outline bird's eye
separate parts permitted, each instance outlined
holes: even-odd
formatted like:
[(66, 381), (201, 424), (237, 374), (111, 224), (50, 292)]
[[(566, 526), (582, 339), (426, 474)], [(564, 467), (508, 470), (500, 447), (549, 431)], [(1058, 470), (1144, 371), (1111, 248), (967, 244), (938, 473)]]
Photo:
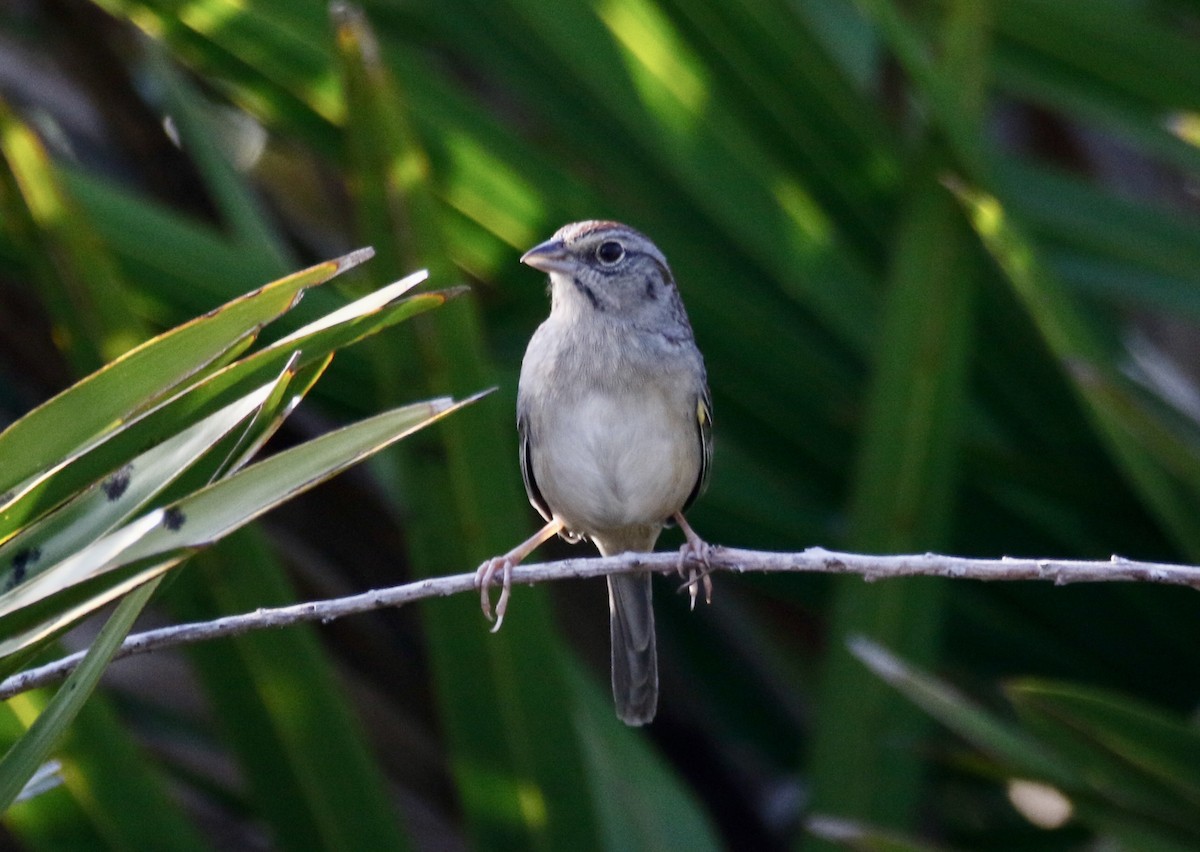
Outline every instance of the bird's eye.
[(610, 266), (620, 261), (625, 255), (625, 251), (623, 247), (619, 242), (610, 240), (602, 243), (596, 250), (596, 257), (600, 263)]

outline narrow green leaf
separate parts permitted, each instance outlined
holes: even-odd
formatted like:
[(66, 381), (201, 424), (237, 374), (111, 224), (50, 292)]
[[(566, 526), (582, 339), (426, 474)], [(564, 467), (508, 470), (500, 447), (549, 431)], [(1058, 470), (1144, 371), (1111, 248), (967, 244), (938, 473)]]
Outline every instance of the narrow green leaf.
[[(1111, 329), (1084, 310), (1042, 263), (1035, 248), (996, 198), (976, 189), (960, 187), (956, 191), (983, 242), (1007, 276), (1049, 346), (1064, 367), (1097, 426), (1111, 455), (1162, 525), (1184, 551), (1200, 559), (1200, 531), (1193, 521), (1200, 499), (1195, 484), (1170, 475), (1170, 458), (1162, 456), (1161, 431), (1147, 432), (1145, 424), (1131, 417), (1123, 405), (1115, 405), (1112, 390), (1126, 384), (1113, 367), (1119, 346)], [(1121, 401), (1128, 401), (1133, 395), (1119, 394)], [(1184, 453), (1193, 451), (1188, 447), (1176, 447)], [(1150, 434), (1155, 440), (1144, 440)]]
[[(189, 650), (224, 738), (236, 756), (246, 780), (247, 797), (255, 813), (272, 829), (272, 847), (286, 850), (333, 849), (407, 849), (407, 844), (397, 825), (397, 811), (378, 765), (371, 758), (362, 727), (364, 721), (342, 688), (313, 626), (258, 632), (226, 642), (204, 643)], [(174, 613), (187, 621), (207, 620), (224, 614), (295, 602), (296, 593), (262, 533), (251, 528), (242, 530), (197, 557), (176, 580), (165, 600)]]
[(1085, 74), (1090, 88), (1110, 100), (1122, 95), (1162, 109), (1200, 109), (1200, 51), (1195, 42), (1170, 24), (1170, 15), (1157, 15), (1149, 8), (1116, 0), (1097, 0), (1078, 7), (1037, 0), (1013, 0), (997, 6), (997, 22), (1003, 35), (1044, 56), (1060, 66)]
[[(925, 95), (940, 102), (954, 95), (958, 140), (946, 146), (933, 133), (911, 175), (912, 186), (894, 251), (849, 507), (849, 546), (856, 550), (885, 553), (944, 549), (949, 543), (960, 471), (959, 457), (968, 421), (967, 386), (974, 325), (973, 310), (978, 269), (973, 237), (951, 195), (938, 184), (938, 174), (959, 156), (975, 158), (982, 101), (987, 15), (979, 3), (963, 2), (946, 4), (938, 25), (943, 58), (939, 67), (910, 54), (904, 61), (922, 68)], [(864, 672), (842, 647), (846, 637), (864, 634), (922, 665), (932, 665), (938, 656), (946, 584), (938, 581), (865, 585), (859, 578), (838, 578), (829, 629), (834, 642), (825, 660), (817, 709), (819, 721), (810, 760), (815, 810), (889, 828), (907, 829), (913, 824), (920, 798), (923, 761), (912, 745), (927, 727), (925, 717)], [(883, 17), (894, 48), (913, 55), (920, 50), (890, 4), (867, 4)]]
[(7, 489), (58, 463), (60, 459), (93, 444), (144, 407), (237, 348), (247, 345), (266, 323), (293, 307), (305, 288), (315, 286), (372, 256), (369, 248), (294, 273), (231, 302), (221, 308), (144, 343), (51, 399), (0, 433), (0, 457), (7, 459), (2, 479)]
[(271, 220), (256, 194), (230, 162), (230, 154), (219, 147), (220, 131), (206, 110), (212, 110), (185, 81), (158, 47), (150, 51), (150, 70), (156, 80), (165, 87), (165, 106), (184, 147), (197, 167), (236, 243), (247, 248), (246, 255), (258, 259), (256, 266), (264, 276), (274, 275), (294, 266), (284, 246), (284, 239), (271, 224)]
[(184, 498), (164, 510), (159, 510), (134, 522), (149, 526), (135, 542), (121, 541), (101, 570), (182, 550), (209, 545), (294, 496), (313, 487), (418, 430), (478, 400), (479, 395), (457, 402), (445, 398), (419, 403), (389, 411), (336, 430), (251, 465)]
[[(901, 171), (890, 147), (891, 135), (868, 96), (848, 79), (848, 72), (838, 68), (818, 36), (801, 18), (808, 9), (794, 10), (772, 3), (678, 2), (659, 4), (680, 24), (681, 34), (699, 53), (709, 74), (712, 102), (735, 107), (738, 125), (784, 155), (793, 175), (803, 177), (823, 210), (840, 220), (839, 232), (873, 253), (878, 252), (885, 218), (892, 212), (878, 201), (881, 191), (890, 192)], [(871, 61), (867, 57), (851, 73), (867, 73)]]
[(902, 5), (889, 0), (858, 0), (860, 7), (867, 12), (899, 62), (914, 83), (914, 88), (930, 111), (930, 118), (962, 169), (979, 179), (988, 167), (980, 131), (982, 96), (987, 54), (983, 52), (971, 53), (972, 46), (978, 49), (988, 49), (986, 37), (990, 16), (988, 5), (963, 1), (949, 3), (939, 46), (946, 53), (940, 62), (934, 60), (935, 52), (901, 11)]
[[(107, 177), (63, 164), (59, 170), (60, 179), (87, 214), (104, 241), (128, 272), (127, 277), (160, 313), (163, 326), (174, 325), (213, 308), (275, 276), (263, 270), (269, 265), (252, 248), (235, 243), (227, 232), (210, 222), (199, 220), (165, 206)], [(307, 296), (303, 308), (312, 300), (323, 301), (318, 289)], [(161, 313), (174, 307), (175, 314)]]
[[(571, 706), (544, 589), (524, 591), (500, 635), (489, 635), (477, 607), (431, 604), (425, 621), (440, 706), (466, 822), (476, 843), (498, 849), (596, 849), (599, 838), (580, 742), (570, 721)], [(376, 38), (357, 8), (338, 5), (332, 15), (349, 110), (355, 120), (348, 125), (352, 177), (360, 225), (379, 247), (384, 271), (420, 264), (450, 275), (454, 267), (444, 248), (443, 226), (433, 191), (431, 160), (416, 131), (412, 104), (382, 62)], [(438, 438), (404, 448), (400, 480), (409, 484), (410, 549), (414, 571), (421, 575), (446, 572), (448, 566), (468, 567), (515, 545), (526, 518), (517, 485), (513, 431), (494, 407), (477, 412), (473, 425), (451, 420)], [(461, 302), (414, 325), (408, 347), (381, 351), (380, 377), (389, 389), (399, 375), (421, 374), (435, 393), (484, 383), (491, 372), (486, 362), (480, 318), (474, 305)]]
[[(89, 576), (98, 565), (77, 558), (89, 545), (143, 508), (217, 443), (237, 428), (245, 426), (284, 381), (265, 385), (138, 456), (92, 486), (40, 522), (26, 526), (12, 539), (0, 547), (0, 562), (10, 566), (3, 574), (5, 590), (0, 596), (0, 624), (4, 615)], [(14, 563), (16, 553), (28, 554), (20, 563), (19, 573)]]
[(89, 372), (133, 347), (145, 335), (128, 303), (128, 294), (117, 268), (90, 222), (59, 182), (51, 166), (48, 153), (31, 129), (25, 126), (0, 101), (0, 167), (7, 167), (15, 193), (6, 216), (2, 228), (25, 230), (16, 238), (25, 244), (24, 257), (55, 324), (59, 344), (78, 372)]
[(76, 621), (166, 571), (183, 560), (189, 554), (178, 554), (169, 559), (123, 566), (106, 571), (102, 574), (66, 587), (3, 617), (1, 637), (13, 647), (14, 652), (0, 659), (0, 676), (7, 676), (21, 670), (42, 650)]
[[(4, 814), (4, 829), (33, 852), (44, 850), (102, 848), (103, 838), (78, 801), (65, 786), (60, 785), (39, 796), (25, 800), (17, 800)], [(15, 697), (0, 707), (0, 749), (6, 751), (25, 734), (45, 705), (50, 693), (38, 693), (34, 692)], [(87, 713), (91, 703), (86, 703), (82, 712)], [(56, 763), (58, 759), (53, 759), (47, 763)]]
[(127, 464), (141, 448), (164, 441), (186, 423), (207, 416), (275, 376), (294, 358), (296, 370), (302, 371), (326, 362), (331, 354), (421, 312), (436, 307), (465, 291), (461, 290), (441, 291), (400, 298), (425, 277), (424, 273), (418, 273), (372, 293), (223, 368), (177, 390), (174, 395), (138, 414), (107, 435), (103, 440), (26, 483), (0, 511), (0, 536), (6, 535), (55, 506), (103, 476)]
[(25, 736), (14, 745), (0, 760), (0, 813), (8, 808), (40, 765), (45, 761), (98, 683), (114, 652), (121, 643), (146, 603), (157, 587), (157, 583), (152, 582), (141, 586), (121, 601), (98, 635), (81, 664), (67, 679)]
[[(192, 825), (161, 772), (104, 695), (95, 693), (86, 701), (54, 750), (64, 769), (64, 794), (70, 802), (57, 801), (56, 815), (71, 817), (73, 810), (81, 809), (79, 820), (94, 827), (99, 833), (90, 848), (162, 849), (195, 852), (207, 848), (197, 829)], [(48, 696), (41, 691), (20, 696), (21, 716), (32, 723), (38, 713), (44, 711)], [(32, 848), (84, 848), (68, 846), (62, 841), (41, 847), (36, 840), (50, 833), (47, 827), (32, 827)], [(20, 805), (6, 813), (6, 823)]]
[[(973, 282), (969, 233), (951, 196), (928, 178), (914, 193), (897, 250), (855, 478), (850, 515), (850, 547), (869, 552), (903, 552), (942, 549), (948, 544), (965, 416)], [(814, 787), (814, 807), (820, 811), (891, 827), (905, 827), (911, 819), (917, 803), (921, 762), (917, 753), (893, 745), (915, 740), (925, 726), (922, 716), (864, 673), (845, 652), (835, 649), (827, 656), (818, 713), (821, 720), (810, 764)], [(945, 584), (934, 581), (867, 585), (857, 578), (841, 578), (836, 585), (830, 633), (837, 638), (863, 633), (926, 666), (936, 658)]]
[[(1160, 849), (1166, 852), (1181, 852), (1196, 845), (1194, 808), (1165, 815), (1162, 799), (1143, 798), (1140, 807), (1130, 807), (1144, 789), (1144, 777), (1136, 780), (1136, 792), (1118, 785), (1110, 788), (1105, 782), (1112, 780), (1113, 763), (1102, 760), (1102, 752), (1092, 746), (1090, 755), (1081, 754), (1078, 728), (1068, 732), (1062, 725), (1063, 717), (1046, 706), (1035, 709), (1039, 699), (1034, 695), (1016, 697), (1027, 717), (1034, 712), (1053, 726), (1038, 725), (1038, 738), (1016, 725), (1001, 721), (941, 682), (911, 667), (876, 644), (859, 637), (852, 642), (852, 652), (876, 674), (938, 720), (995, 760), (1008, 777), (1037, 779), (1058, 788), (1070, 800), (1078, 819), (1102, 835), (1112, 836), (1132, 849)], [(1122, 727), (1140, 716), (1134, 724), (1136, 733), (1126, 728), (1126, 736), (1139, 743), (1149, 732), (1154, 739), (1167, 732), (1165, 727), (1142, 708), (1129, 708), (1132, 713), (1117, 712)], [(1096, 720), (1109, 714), (1094, 703), (1085, 714)], [(1195, 751), (1196, 734), (1188, 732), (1187, 752)], [(1078, 711), (1094, 694), (1080, 702), (1064, 701)], [(1047, 710), (1059, 718), (1053, 721), (1039, 711)], [(1104, 727), (1116, 721), (1110, 716)]]
[[(66, 588), (71, 583), (92, 578), (135, 560), (122, 558), (136, 542), (162, 523), (162, 510), (155, 510), (134, 520), (72, 555), (57, 566), (55, 570), (41, 574), (59, 583), (31, 581), (29, 592), (17, 587), (24, 594), (9, 598), (11, 606), (7, 617), (20, 624), (24, 608), (49, 599), (51, 595)], [(53, 617), (21, 632), (0, 634), (0, 657), (14, 654), (47, 637), (154, 576), (152, 572), (145, 576), (141, 575), (79, 602), (75, 607), (54, 613)]]
[(1104, 691), (1079, 685), (1020, 680), (1007, 686), (1005, 692), (1025, 723), (1042, 738), (1053, 743), (1087, 776), (1089, 783), (1108, 800), (1148, 815), (1173, 820), (1177, 829), (1195, 828), (1194, 816), (1200, 805), (1200, 735), (1195, 726), (1139, 702)]
[[(585, 761), (604, 836), (604, 848), (611, 850), (655, 850), (682, 848), (695, 852), (721, 849), (716, 832), (690, 791), (653, 750), (645, 748), (639, 737), (630, 728), (612, 724), (611, 696), (590, 680), (578, 662), (565, 661), (576, 710), (575, 724), (584, 748)], [(646, 796), (647, 790), (653, 790), (653, 796)]]
[[(998, 193), (1014, 216), (1018, 217), (1041, 246), (1071, 252), (1112, 276), (1128, 269), (1180, 279), (1179, 294), (1170, 294), (1176, 304), (1193, 304), (1200, 263), (1200, 220), (1181, 211), (1154, 204), (1128, 199), (1056, 170), (1008, 159), (997, 166)], [(1138, 296), (1137, 288), (1128, 283), (1119, 289), (1125, 298)]]
[(854, 637), (849, 644), (851, 653), (877, 676), (943, 724), (984, 752), (1006, 765), (1018, 776), (1036, 778), (1069, 790), (1076, 790), (1083, 786), (1083, 781), (1076, 768), (1038, 741), (1030, 737), (1013, 724), (1003, 722), (948, 686), (911, 666), (882, 647), (863, 637)]

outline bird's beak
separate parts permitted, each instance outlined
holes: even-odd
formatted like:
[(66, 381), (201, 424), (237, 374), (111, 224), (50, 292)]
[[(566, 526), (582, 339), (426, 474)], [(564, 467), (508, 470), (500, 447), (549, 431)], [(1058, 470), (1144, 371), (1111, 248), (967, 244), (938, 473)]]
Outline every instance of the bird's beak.
[(562, 241), (558, 239), (551, 239), (534, 247), (528, 251), (520, 258), (521, 262), (534, 268), (548, 273), (557, 272), (570, 272), (574, 266)]

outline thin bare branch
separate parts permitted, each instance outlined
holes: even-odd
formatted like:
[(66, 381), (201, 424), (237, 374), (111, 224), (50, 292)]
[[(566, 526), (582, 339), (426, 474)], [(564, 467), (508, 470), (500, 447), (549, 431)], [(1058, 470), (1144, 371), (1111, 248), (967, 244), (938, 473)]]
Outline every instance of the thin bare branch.
[[(798, 553), (757, 551), (713, 546), (706, 570), (711, 572), (810, 573), (857, 574), (867, 581), (904, 577), (924, 576), (989, 581), (1049, 581), (1059, 585), (1090, 582), (1141, 582), (1188, 586), (1200, 590), (1200, 567), (1174, 564), (1133, 561), (1115, 556), (1107, 561), (1089, 561), (1015, 558), (979, 559), (932, 554), (883, 556), (843, 553), (813, 547)], [(420, 600), (476, 591), (474, 572), (466, 574), (438, 577), (346, 597), (255, 611), (204, 622), (172, 626), (129, 636), (115, 654), (117, 659), (173, 646), (306, 622), (327, 622), (350, 615), (400, 606)], [(513, 583), (524, 585), (625, 573), (651, 572), (670, 573), (680, 568), (680, 555), (673, 552), (649, 554), (627, 554), (605, 558), (582, 558), (521, 566), (513, 572)], [(0, 682), (0, 700), (65, 678), (83, 658), (83, 652), (16, 674)]]

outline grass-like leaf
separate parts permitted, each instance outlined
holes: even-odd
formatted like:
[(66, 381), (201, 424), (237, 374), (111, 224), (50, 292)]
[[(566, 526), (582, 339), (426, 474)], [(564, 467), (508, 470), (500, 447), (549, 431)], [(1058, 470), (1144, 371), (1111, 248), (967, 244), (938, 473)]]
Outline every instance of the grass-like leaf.
[[(91, 446), (135, 414), (192, 377), (249, 345), (262, 327), (292, 307), (304, 291), (369, 258), (374, 253), (367, 249), (316, 265), (265, 286), (209, 314), (142, 344), (42, 405), (0, 433), (0, 457), (7, 459), (2, 481), (9, 490), (42, 470), (52, 469), (66, 458)], [(8, 494), (3, 503), (8, 504), (15, 495)]]
[[(494, 637), (479, 629), (481, 616), (474, 608), (444, 606), (427, 620), (431, 659), (463, 810), (471, 833), (495, 848), (561, 847), (582, 850), (597, 848), (600, 841), (578, 735), (571, 723), (571, 707), (545, 590), (531, 590), (522, 597), (522, 618)], [(356, 120), (348, 128), (356, 206), (364, 236), (392, 249), (381, 261), (400, 268), (419, 262), (448, 272), (453, 265), (445, 243), (432, 176), (432, 160), (417, 126), (417, 111), (378, 53), (376, 37), (360, 9), (337, 4), (332, 13), (347, 101)], [(473, 428), (455, 418), (438, 437), (410, 447), (398, 466), (420, 497), (423, 524), (414, 526), (409, 545), (414, 570), (422, 575), (444, 572), (446, 564), (473, 565), (512, 546), (526, 518), (512, 465), (510, 419), (493, 407), (479, 412)], [(431, 394), (482, 382), (490, 373), (477, 305), (464, 302), (436, 315), (414, 332), (410, 346), (385, 350), (389, 370), (423, 375)], [(446, 459), (446, 465), (429, 463), (434, 457)]]
[(55, 697), (22, 738), (0, 760), (0, 812), (8, 808), (48, 756), (64, 730), (70, 723), (99, 681), (112, 655), (119, 646), (158, 584), (152, 583), (140, 587), (121, 602), (91, 646), (86, 657), (58, 690)]
[(1136, 812), (1174, 824), (1177, 830), (1195, 826), (1194, 816), (1200, 803), (1200, 734), (1193, 725), (1139, 702), (1105, 691), (1076, 685), (1024, 680), (1009, 684), (1005, 691), (1025, 724), (1045, 741), (1052, 742), (1082, 770), (1091, 786), (1104, 798)]

